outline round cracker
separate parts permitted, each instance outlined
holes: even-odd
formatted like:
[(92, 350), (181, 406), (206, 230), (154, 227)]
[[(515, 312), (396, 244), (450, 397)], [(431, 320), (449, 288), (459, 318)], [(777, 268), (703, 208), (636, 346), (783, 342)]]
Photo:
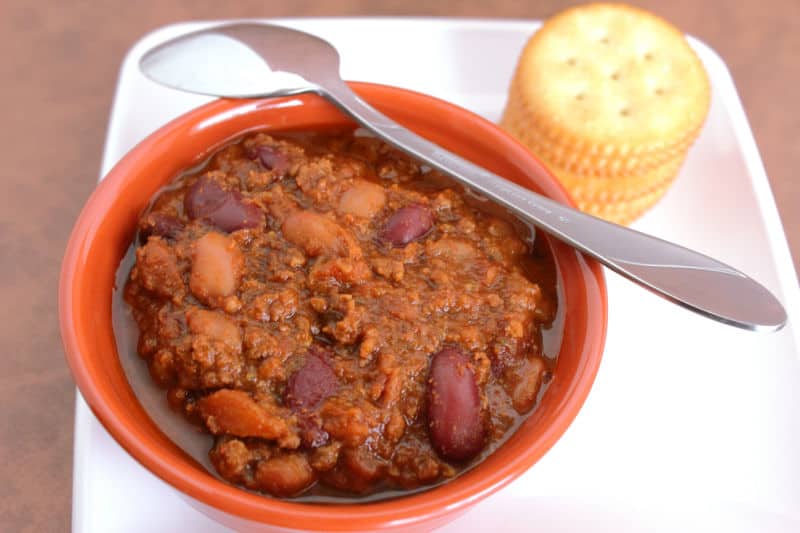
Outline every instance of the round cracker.
[(635, 176), (651, 172), (676, 158), (684, 155), (694, 142), (700, 132), (702, 125), (693, 131), (687, 132), (683, 138), (678, 140), (672, 145), (664, 145), (660, 151), (643, 153), (635, 149), (630, 150), (626, 156), (609, 155), (612, 151), (595, 153), (584, 143), (580, 142), (575, 145), (570, 145), (571, 139), (563, 139), (559, 142), (544, 137), (530, 120), (520, 103), (523, 99), (515, 97), (515, 84), (512, 84), (511, 95), (500, 124), (505, 130), (535, 153), (548, 160), (552, 165), (574, 174), (601, 177)]
[[(629, 201), (670, 184), (678, 173), (685, 159), (684, 154), (680, 155), (645, 173), (633, 176), (613, 177), (601, 177), (585, 176), (558, 169), (554, 166), (550, 166), (561, 182), (575, 199), (593, 202), (611, 203)], [(544, 157), (543, 162), (548, 166), (548, 161)]]
[(660, 200), (670, 187), (672, 180), (636, 198), (630, 200), (618, 202), (605, 202), (576, 199), (576, 202), (581, 210), (614, 223), (626, 225), (634, 221), (652, 207)]
[(617, 162), (631, 171), (655, 166), (691, 143), (705, 120), (710, 102), (710, 86), (704, 68), (680, 31), (659, 17), (631, 6), (611, 4), (590, 4), (569, 9), (548, 20), (527, 44), (520, 58), (503, 122), (516, 135), (542, 145), (560, 146), (572, 153), (569, 157), (605, 169), (596, 174), (620, 173), (609, 162)]

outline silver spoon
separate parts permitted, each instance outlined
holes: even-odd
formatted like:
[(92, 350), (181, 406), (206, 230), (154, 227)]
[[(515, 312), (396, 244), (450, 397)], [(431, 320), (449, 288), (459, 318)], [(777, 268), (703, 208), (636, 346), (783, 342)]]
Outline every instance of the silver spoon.
[[(145, 54), (140, 61), (140, 68), (150, 79), (170, 87), (206, 95), (230, 97), (277, 97), (311, 92), (326, 98), (375, 135), (510, 210), (518, 217), (580, 250), (614, 271), (677, 304), (724, 323), (751, 330), (777, 331), (786, 323), (787, 315), (781, 304), (766, 288), (737, 270), (705, 255), (634, 230), (604, 221), (558, 203), (508, 181), (414, 134), (371, 107), (354, 93), (339, 76), (339, 52), (322, 38), (281, 26), (252, 23), (237, 23), (218, 26), (183, 35), (159, 45)], [(253, 67), (244, 68), (241, 63), (243, 53), (249, 54)], [(230, 63), (231, 53), (235, 53), (240, 62)]]

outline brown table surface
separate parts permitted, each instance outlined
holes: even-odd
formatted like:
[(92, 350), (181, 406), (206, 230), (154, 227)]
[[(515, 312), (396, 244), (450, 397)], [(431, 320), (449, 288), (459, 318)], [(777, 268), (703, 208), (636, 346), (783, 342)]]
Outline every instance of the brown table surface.
[[(74, 386), (63, 358), (57, 322), (57, 283), (59, 266), (70, 228), (97, 180), (113, 92), (120, 63), (127, 49), (143, 34), (162, 25), (180, 21), (234, 17), (362, 15), (404, 16), (419, 15), (542, 19), (573, 3), (561, 1), (469, 0), (454, 1), (389, 0), (378, 2), (351, 0), (309, 0), (293, 2), (183, 0), (170, 2), (119, 2), (6, 0), (0, 10), (2, 112), (0, 174), (5, 185), (0, 212), (0, 281), (4, 302), (0, 317), (3, 368), (0, 377), (0, 464), (3, 470), (0, 488), (0, 531), (31, 531), (68, 530), (70, 522)], [(800, 263), (800, 212), (796, 209), (800, 195), (800, 115), (796, 99), (791, 97), (800, 82), (800, 26), (800, 1), (788, 0), (713, 2), (648, 0), (633, 2), (661, 15), (714, 48), (730, 66), (763, 158), (797, 268)]]

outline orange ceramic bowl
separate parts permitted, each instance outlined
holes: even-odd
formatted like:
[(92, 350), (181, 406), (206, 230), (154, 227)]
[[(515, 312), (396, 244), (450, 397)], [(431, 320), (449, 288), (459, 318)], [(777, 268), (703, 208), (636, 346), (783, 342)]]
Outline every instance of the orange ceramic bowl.
[[(134, 235), (136, 220), (156, 191), (180, 172), (207, 158), (215, 149), (250, 130), (317, 129), (350, 123), (338, 110), (315, 95), (279, 99), (214, 101), (163, 126), (126, 155), (99, 185), (86, 204), (71, 235), (62, 267), (59, 298), (61, 331), (68, 362), (83, 397), (110, 434), (142, 465), (184, 494), (192, 505), (220, 522), (240, 530), (429, 530), (448, 522), (531, 467), (565, 431), (586, 399), (598, 368), (605, 339), (607, 310), (605, 282), (599, 265), (557, 241), (551, 243), (559, 271), (562, 301), (558, 304), (565, 309), (564, 332), (553, 379), (539, 405), (509, 440), (480, 464), (456, 478), (428, 491), (377, 503), (307, 504), (256, 495), (220, 481), (173, 444), (149, 418), (130, 389), (117, 354), (111, 319), (111, 306), (115, 272)], [(573, 204), (565, 191), (536, 158), (495, 125), (467, 111), (431, 97), (396, 88), (367, 84), (353, 84), (353, 88), (376, 108), (425, 137), (509, 179), (564, 203)]]

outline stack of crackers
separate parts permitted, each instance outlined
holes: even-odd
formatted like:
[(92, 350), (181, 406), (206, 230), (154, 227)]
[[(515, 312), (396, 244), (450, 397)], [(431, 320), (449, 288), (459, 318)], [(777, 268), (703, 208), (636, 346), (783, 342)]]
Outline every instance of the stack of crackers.
[(710, 86), (704, 67), (680, 31), (659, 17), (631, 6), (616, 4), (589, 4), (569, 9), (548, 20), (526, 45), (519, 60), (501, 125), (533, 151), (567, 188), (581, 209), (611, 221), (626, 224), (637, 218), (664, 194), (680, 169), (689, 148), (697, 137), (706, 118), (710, 103)]

